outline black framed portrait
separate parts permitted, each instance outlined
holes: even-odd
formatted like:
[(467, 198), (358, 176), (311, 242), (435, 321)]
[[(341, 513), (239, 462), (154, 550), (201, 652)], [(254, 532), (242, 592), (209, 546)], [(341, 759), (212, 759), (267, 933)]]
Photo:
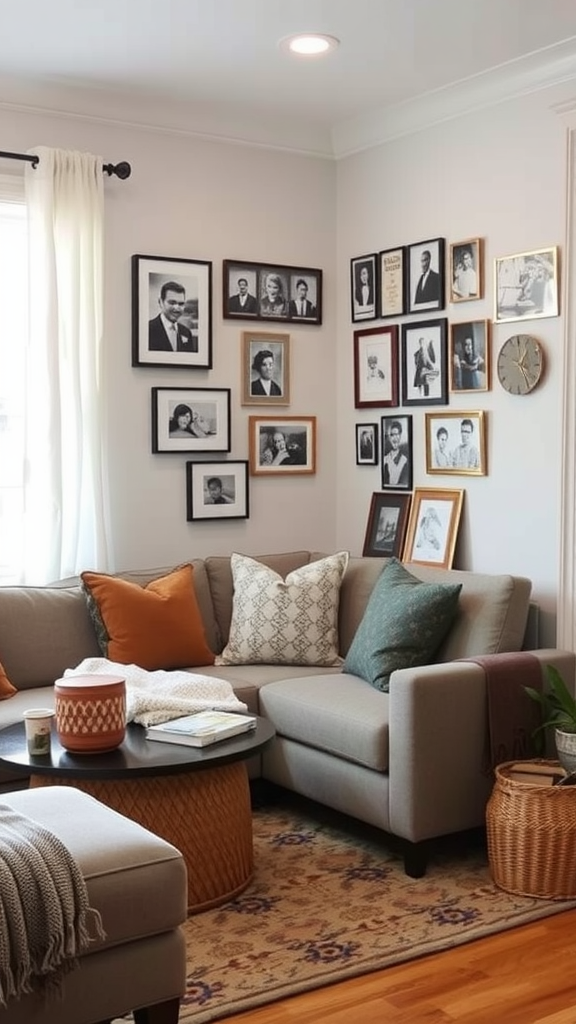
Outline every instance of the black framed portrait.
[(352, 323), (375, 319), (378, 314), (377, 310), (378, 306), (377, 254), (373, 253), (351, 259), (350, 266), (351, 312)]
[(402, 405), (433, 405), (448, 404), (447, 332), (447, 318), (437, 319), (402, 325)]
[(403, 414), (385, 416), (381, 418), (381, 467), (382, 489), (386, 490), (390, 489), (408, 491), (412, 490), (413, 472), (412, 416)]
[(378, 465), (378, 423), (356, 423), (355, 428), (356, 452), (356, 465)]
[(435, 238), (412, 244), (407, 247), (408, 257), (407, 261), (408, 277), (408, 313), (415, 313), (441, 310), (445, 308), (445, 240), (441, 238)]
[(286, 265), (227, 260), (223, 260), (223, 317), (229, 319), (246, 319), (262, 321), (284, 321), (319, 326), (322, 322), (322, 271), (317, 268), (303, 268)]
[(179, 368), (212, 368), (212, 263), (208, 261), (136, 254), (132, 256), (132, 366), (145, 366)]

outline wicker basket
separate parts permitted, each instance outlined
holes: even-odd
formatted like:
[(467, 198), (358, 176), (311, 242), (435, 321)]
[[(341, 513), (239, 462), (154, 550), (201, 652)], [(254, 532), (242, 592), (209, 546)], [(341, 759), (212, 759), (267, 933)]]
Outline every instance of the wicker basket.
[[(512, 780), (509, 776), (512, 769), (520, 767), (518, 762), (506, 762), (496, 767), (496, 782), (487, 806), (486, 817), (489, 861), (494, 881), (498, 886), (514, 894), (551, 899), (568, 899), (576, 896), (576, 787), (553, 786)], [(542, 760), (542, 764), (551, 765), (556, 763)]]

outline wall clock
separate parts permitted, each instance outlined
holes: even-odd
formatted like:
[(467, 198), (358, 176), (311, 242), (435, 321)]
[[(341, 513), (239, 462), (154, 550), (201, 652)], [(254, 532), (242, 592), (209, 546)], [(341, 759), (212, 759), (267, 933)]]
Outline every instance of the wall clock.
[(519, 334), (511, 337), (505, 342), (500, 350), (497, 361), (497, 373), (499, 382), (505, 390), (512, 394), (525, 395), (532, 391), (540, 381), (544, 367), (544, 354), (541, 344), (535, 337), (524, 334)]

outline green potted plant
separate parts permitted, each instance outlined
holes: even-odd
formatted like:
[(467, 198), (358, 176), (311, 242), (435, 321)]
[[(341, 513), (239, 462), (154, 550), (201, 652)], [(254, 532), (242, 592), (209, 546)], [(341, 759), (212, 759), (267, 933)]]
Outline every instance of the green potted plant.
[(572, 772), (576, 770), (576, 698), (571, 694), (558, 670), (553, 665), (547, 665), (546, 670), (548, 685), (548, 690), (540, 692), (531, 687), (525, 687), (526, 691), (531, 698), (541, 705), (543, 716), (542, 724), (535, 730), (535, 735), (540, 734), (548, 729), (554, 729), (555, 740), (558, 759), (567, 772)]

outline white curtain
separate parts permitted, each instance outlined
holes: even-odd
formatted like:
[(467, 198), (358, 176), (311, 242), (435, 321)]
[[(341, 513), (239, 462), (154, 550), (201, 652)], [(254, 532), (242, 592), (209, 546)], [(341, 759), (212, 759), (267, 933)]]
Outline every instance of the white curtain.
[(30, 280), (30, 320), (27, 369), (25, 520), (25, 583), (52, 582), (87, 569), (106, 569), (108, 562), (102, 460), (103, 423), (101, 364), (103, 309), (103, 175), (101, 158), (88, 154), (37, 147), (29, 151), (40, 156), (37, 168), (27, 164), (25, 181), (29, 226)]

